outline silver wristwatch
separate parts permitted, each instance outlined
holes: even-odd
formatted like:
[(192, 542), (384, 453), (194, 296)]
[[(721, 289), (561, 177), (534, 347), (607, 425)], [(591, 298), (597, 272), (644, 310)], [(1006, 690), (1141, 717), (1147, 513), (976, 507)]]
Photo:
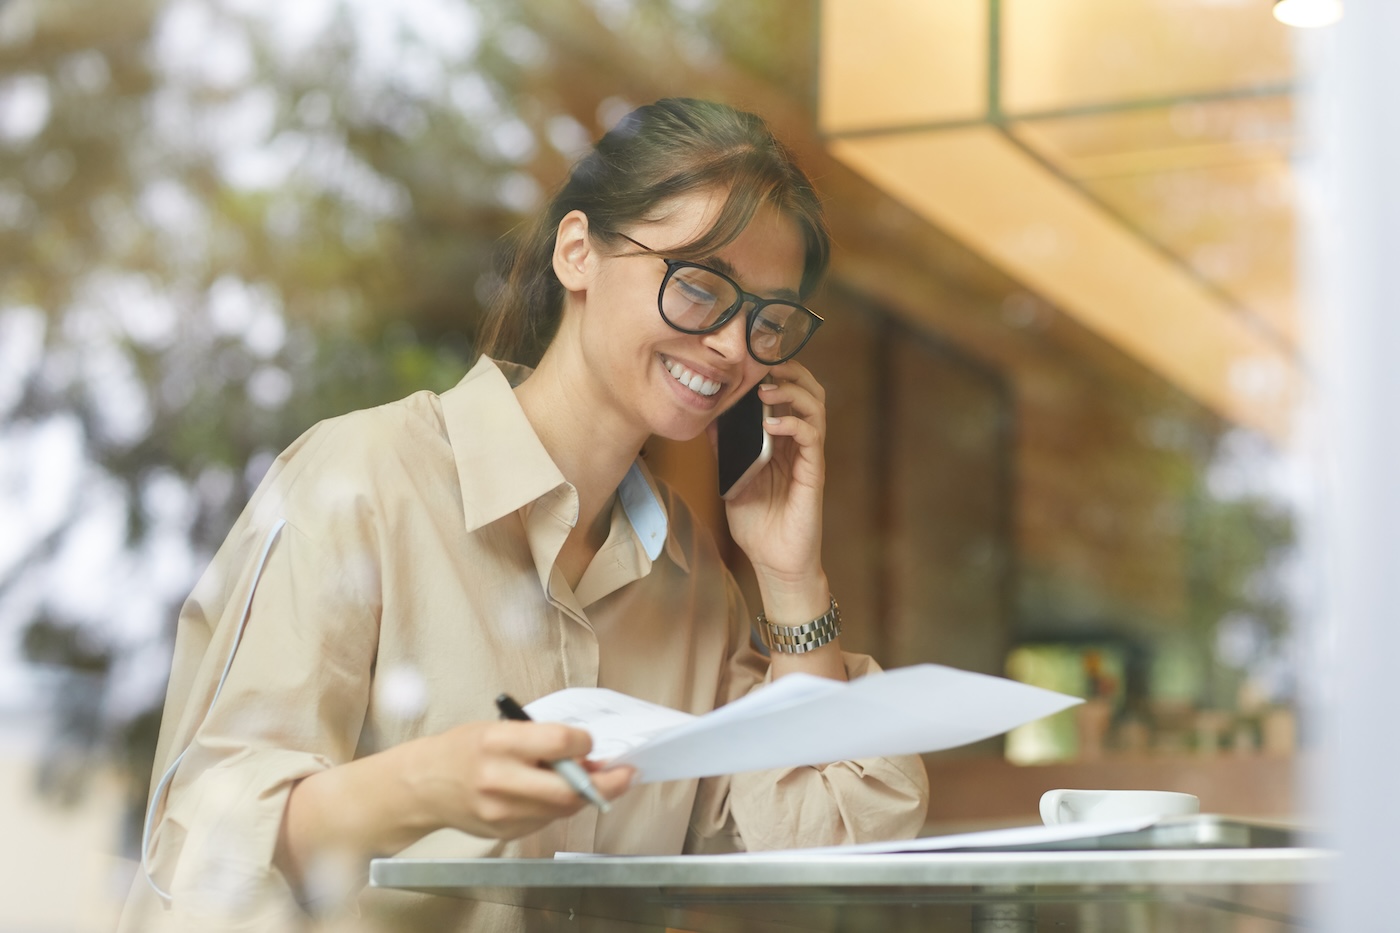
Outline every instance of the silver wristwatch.
[(760, 633), (765, 645), (774, 653), (800, 654), (817, 649), (829, 643), (841, 634), (841, 614), (836, 600), (832, 596), (828, 612), (802, 625), (789, 626), (770, 623), (762, 611), (757, 618)]

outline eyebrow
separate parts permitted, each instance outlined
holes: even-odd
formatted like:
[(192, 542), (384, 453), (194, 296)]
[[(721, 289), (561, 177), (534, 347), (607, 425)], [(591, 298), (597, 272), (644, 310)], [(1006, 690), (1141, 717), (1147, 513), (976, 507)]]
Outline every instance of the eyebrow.
[[(699, 262), (724, 274), (737, 282), (739, 277), (733, 266), (724, 259), (717, 257), (707, 257)], [(795, 291), (786, 287), (776, 289), (767, 297), (794, 303), (800, 303), (800, 295)]]

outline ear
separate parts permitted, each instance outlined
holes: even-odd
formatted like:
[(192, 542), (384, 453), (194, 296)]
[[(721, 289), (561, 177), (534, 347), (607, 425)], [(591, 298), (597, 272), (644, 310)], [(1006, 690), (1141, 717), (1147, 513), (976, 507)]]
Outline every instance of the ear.
[(588, 232), (588, 218), (582, 211), (574, 210), (564, 216), (558, 227), (552, 259), (554, 272), (566, 291), (574, 292), (585, 290), (590, 282), (596, 256)]

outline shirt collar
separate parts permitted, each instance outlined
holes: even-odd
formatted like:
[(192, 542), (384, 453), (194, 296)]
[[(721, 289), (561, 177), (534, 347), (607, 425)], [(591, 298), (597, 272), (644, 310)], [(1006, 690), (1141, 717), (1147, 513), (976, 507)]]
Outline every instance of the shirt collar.
[(491, 360), (483, 356), (455, 387), (442, 394), (441, 403), (448, 438), (452, 448), (462, 494), (466, 530), (476, 530), (543, 497), (567, 482), (536, 435), (514, 395), (506, 374)]
[[(467, 529), (472, 532), (569, 484), (541, 443), (511, 389), (529, 375), (532, 369), (512, 363), (499, 363), (483, 356), (456, 386), (441, 395), (442, 411), (462, 490), (464, 517)], [(619, 487), (619, 500), (639, 544), (649, 560), (654, 561), (664, 548), (683, 569), (687, 569), (680, 547), (670, 540), (668, 517), (654, 480), (641, 460), (634, 462)]]

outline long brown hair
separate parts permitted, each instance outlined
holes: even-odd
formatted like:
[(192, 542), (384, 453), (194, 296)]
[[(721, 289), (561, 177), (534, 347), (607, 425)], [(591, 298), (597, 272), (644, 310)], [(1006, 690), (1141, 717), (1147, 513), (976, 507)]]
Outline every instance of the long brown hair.
[(581, 159), (553, 198), (511, 243), (503, 286), (491, 304), (481, 331), (480, 350), (488, 356), (536, 365), (559, 325), (564, 293), (551, 265), (555, 238), (561, 218), (577, 209), (589, 218), (589, 233), (606, 243), (616, 241), (619, 228), (648, 218), (667, 201), (687, 193), (708, 189), (727, 191), (727, 198), (712, 227), (690, 243), (670, 251), (674, 258), (702, 258), (737, 238), (761, 206), (768, 203), (797, 222), (806, 246), (801, 295), (809, 294), (826, 270), (830, 253), (829, 235), (816, 192), (785, 146), (758, 116), (715, 102), (672, 97), (640, 108), (627, 115)]

